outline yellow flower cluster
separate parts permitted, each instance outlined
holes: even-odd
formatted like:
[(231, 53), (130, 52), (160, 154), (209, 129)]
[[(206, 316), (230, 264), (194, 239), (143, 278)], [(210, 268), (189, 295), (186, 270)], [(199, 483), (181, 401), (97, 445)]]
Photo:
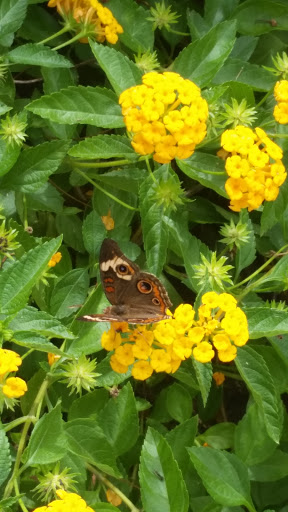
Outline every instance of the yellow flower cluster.
[(208, 115), (208, 106), (206, 100), (201, 97), (201, 92), (197, 85), (173, 72), (166, 72), (162, 73), (150, 72), (142, 76), (142, 84), (130, 88), (122, 92), (119, 99), (125, 124), (132, 137), (131, 143), (135, 151), (143, 156), (153, 154), (153, 159), (160, 163), (168, 163), (174, 158), (185, 159), (192, 155), (196, 145), (202, 141), (206, 134), (206, 122)]
[[(123, 33), (123, 28), (117, 21), (110, 10), (102, 5), (98, 0), (49, 0), (48, 7), (56, 7), (60, 15), (64, 18), (71, 16), (76, 22), (78, 24), (90, 31), (92, 28), (97, 41), (102, 42), (106, 39), (109, 43), (114, 44), (118, 41), (118, 34)], [(83, 38), (80, 42), (88, 42), (87, 38)], [(89, 33), (88, 35), (93, 35)]]
[(61, 489), (60, 489), (55, 492), (60, 499), (55, 500), (51, 502), (46, 506), (36, 508), (33, 512), (72, 512), (70, 511), (77, 512), (95, 512), (91, 507), (87, 506), (86, 502), (78, 495), (75, 493), (69, 493)]
[(17, 371), (19, 367), (22, 363), (21, 357), (15, 352), (7, 349), (0, 348), (0, 388), (3, 396), (9, 398), (18, 398), (24, 395), (27, 390), (27, 386), (25, 381), (18, 377), (8, 377), (9, 373)]
[(54, 254), (48, 263), (48, 267), (55, 267), (57, 263), (61, 262), (62, 256), (61, 252), (58, 252)]
[(281, 148), (268, 137), (264, 130), (256, 126), (255, 131), (250, 128), (238, 125), (235, 129), (226, 130), (222, 135), (221, 140), (221, 146), (229, 155), (226, 159), (225, 168), (229, 177), (225, 184), (225, 189), (231, 201), (230, 208), (234, 211), (239, 211), (247, 206), (249, 211), (256, 209), (265, 201), (272, 201), (276, 199), (279, 192), (279, 188), (285, 180), (287, 175), (285, 168), (282, 162), (283, 153)]
[(211, 361), (217, 349), (219, 361), (229, 362), (236, 358), (237, 352), (236, 346), (242, 346), (247, 342), (249, 337), (247, 321), (245, 314), (237, 305), (236, 299), (228, 293), (218, 294), (214, 292), (209, 292), (202, 296), (202, 304), (198, 310), (198, 319), (195, 319), (195, 312), (190, 304), (181, 304), (175, 311), (173, 318), (165, 320), (151, 326), (141, 325), (130, 331), (127, 323), (113, 323), (109, 331), (103, 333), (101, 341), (104, 349), (114, 352), (110, 360), (111, 368), (118, 373), (126, 373), (132, 365), (132, 375), (135, 379), (144, 380), (150, 377), (154, 371), (159, 372), (174, 373), (179, 367), (182, 361), (192, 356), (198, 361), (204, 363)]
[(288, 80), (281, 80), (276, 83), (274, 90), (274, 95), (278, 105), (275, 106), (273, 114), (276, 121), (281, 124), (288, 124)]

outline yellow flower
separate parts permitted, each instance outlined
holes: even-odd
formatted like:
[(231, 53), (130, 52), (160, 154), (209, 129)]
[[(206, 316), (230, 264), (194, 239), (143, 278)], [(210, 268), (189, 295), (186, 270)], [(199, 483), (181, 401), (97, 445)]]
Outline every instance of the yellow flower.
[(135, 358), (133, 354), (133, 349), (131, 344), (125, 343), (126, 344), (120, 346), (116, 348), (115, 352), (115, 356), (121, 365), (128, 366), (134, 363)]
[(75, 493), (69, 493), (63, 490), (64, 489), (60, 489), (55, 492), (60, 499), (61, 500), (55, 500), (49, 503), (48, 506), (40, 507), (34, 509), (34, 512), (71, 512), (72, 510), (75, 512), (94, 512), (92, 508), (88, 506), (84, 500), (80, 496)]
[(221, 372), (214, 372), (212, 376), (217, 386), (218, 386), (222, 385), (225, 380), (225, 375)]
[(135, 151), (142, 155), (153, 154), (153, 159), (160, 163), (168, 163), (176, 156), (181, 159), (189, 157), (194, 152), (195, 146), (203, 140), (206, 134), (206, 123), (208, 115), (208, 106), (206, 100), (202, 99), (200, 89), (192, 82), (176, 73), (170, 72), (159, 73), (155, 72), (145, 73), (142, 79), (142, 85), (132, 87), (122, 92), (119, 99), (126, 126), (131, 135), (131, 143)]
[(136, 362), (135, 363), (132, 370), (132, 375), (135, 379), (140, 380), (145, 380), (149, 378), (152, 374), (153, 373), (153, 369), (148, 361), (142, 360)]
[(22, 363), (21, 357), (16, 352), (9, 350), (0, 348), (0, 377), (10, 372), (14, 372), (18, 370), (18, 368)]
[(196, 360), (202, 363), (210, 362), (213, 358), (215, 354), (215, 353), (210, 344), (210, 343), (203, 341), (205, 342), (202, 342), (193, 349), (193, 355)]
[(225, 162), (225, 168), (229, 177), (225, 184), (225, 189), (230, 199), (230, 208), (235, 211), (239, 211), (243, 208), (248, 208), (248, 211), (259, 208), (264, 200), (272, 201), (277, 198), (279, 191), (279, 187), (285, 180), (287, 175), (281, 160), (283, 156), (283, 150), (268, 137), (264, 130), (258, 127), (253, 131), (252, 129), (239, 125), (234, 129), (226, 130), (222, 135), (221, 140), (221, 144), (224, 150), (230, 153)]
[(158, 322), (153, 332), (155, 337), (157, 341), (164, 345), (170, 345), (174, 340), (176, 336), (175, 326), (174, 325), (172, 320), (166, 320), (168, 321)]
[(111, 211), (109, 208), (107, 215), (101, 216), (101, 219), (107, 231), (113, 230), (115, 225), (114, 219), (113, 219), (111, 215)]
[(153, 369), (157, 372), (161, 372), (164, 371), (168, 373), (170, 373), (171, 369), (171, 358), (164, 349), (154, 349), (152, 353), (150, 359), (150, 364)]
[(121, 364), (118, 360), (117, 356), (114, 354), (113, 354), (110, 359), (110, 364), (112, 369), (117, 373), (125, 373), (128, 371), (129, 367), (129, 366)]
[(229, 337), (225, 334), (216, 334), (213, 338), (213, 342), (214, 346), (218, 351), (221, 350), (225, 350), (231, 346), (231, 343)]
[(59, 263), (62, 258), (62, 254), (59, 252), (58, 252), (54, 254), (48, 263), (48, 267), (55, 267), (57, 263)]
[(233, 345), (231, 345), (231, 346), (224, 350), (218, 350), (218, 356), (220, 361), (223, 362), (230, 362), (236, 358), (237, 352), (237, 348)]
[(27, 385), (25, 381), (18, 377), (11, 377), (6, 380), (5, 384), (2, 389), (3, 389), (4, 396), (5, 395), (9, 398), (18, 398), (24, 395), (27, 390)]
[(113, 350), (120, 346), (122, 341), (120, 333), (115, 331), (114, 328), (110, 328), (109, 332), (104, 332), (102, 335), (101, 341), (102, 347), (109, 351)]
[(60, 359), (60, 357), (62, 356), (58, 355), (52, 353), (48, 353), (47, 355), (48, 359), (48, 362), (51, 367), (56, 361)]
[(288, 81), (286, 80), (281, 80), (276, 83), (274, 89), (274, 95), (277, 102), (288, 102)]

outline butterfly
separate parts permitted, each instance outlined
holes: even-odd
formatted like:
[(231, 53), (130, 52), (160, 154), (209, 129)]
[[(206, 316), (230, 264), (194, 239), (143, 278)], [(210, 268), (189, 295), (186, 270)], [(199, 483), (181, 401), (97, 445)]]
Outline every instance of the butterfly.
[(104, 310), (102, 314), (83, 315), (79, 320), (99, 322), (127, 322), (131, 324), (145, 324), (158, 322), (164, 319), (172, 318), (166, 313), (166, 309), (172, 305), (165, 287), (155, 275), (141, 271), (138, 265), (128, 259), (122, 252), (116, 242), (111, 239), (105, 239), (102, 244), (100, 251), (100, 256), (99, 260), (101, 281), (105, 294), (111, 305)]

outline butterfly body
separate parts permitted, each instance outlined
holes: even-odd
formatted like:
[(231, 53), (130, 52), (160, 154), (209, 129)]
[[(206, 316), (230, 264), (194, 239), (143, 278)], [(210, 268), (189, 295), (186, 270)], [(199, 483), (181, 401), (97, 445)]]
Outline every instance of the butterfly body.
[(110, 321), (127, 322), (133, 324), (143, 324), (157, 322), (170, 317), (166, 314), (166, 309), (170, 307), (171, 303), (165, 288), (158, 278), (152, 274), (146, 272), (142, 272), (138, 266), (127, 258), (121, 251), (117, 243), (110, 239), (105, 239), (102, 244), (99, 257), (101, 282), (106, 296), (111, 304), (102, 314), (81, 316), (81, 320), (90, 321)]

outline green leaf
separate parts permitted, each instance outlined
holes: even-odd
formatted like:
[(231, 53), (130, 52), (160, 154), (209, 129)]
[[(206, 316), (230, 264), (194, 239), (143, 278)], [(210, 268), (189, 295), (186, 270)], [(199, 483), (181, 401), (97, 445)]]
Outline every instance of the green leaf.
[(239, 32), (243, 34), (260, 35), (276, 29), (272, 25), (265, 20), (276, 19), (281, 20), (281, 27), (288, 27), (288, 16), (286, 3), (283, 3), (272, 0), (261, 0), (261, 4), (254, 0), (248, 0), (239, 5), (234, 14), (237, 20), (237, 28)]
[(142, 500), (145, 512), (186, 512), (188, 509), (188, 494), (182, 474), (173, 456), (171, 448), (165, 439), (155, 430), (149, 428), (144, 441), (141, 454), (139, 473)]
[(110, 397), (108, 390), (102, 389), (96, 389), (76, 399), (74, 399), (69, 410), (69, 421), (76, 419), (83, 418), (97, 418), (97, 416), (107, 403)]
[(212, 380), (213, 369), (211, 363), (202, 363), (198, 361), (196, 361), (193, 357), (192, 361), (195, 371), (204, 406), (206, 405), (209, 394), (210, 389)]
[(284, 290), (288, 288), (288, 280), (287, 276), (288, 270), (288, 256), (286, 255), (281, 258), (276, 264), (266, 275), (267, 276), (262, 276), (261, 281), (257, 289), (265, 291), (271, 291), (275, 290), (277, 291)]
[(32, 289), (46, 268), (50, 259), (60, 246), (61, 242), (61, 237), (59, 237), (32, 249), (23, 255), (19, 260), (14, 262), (6, 268), (4, 268), (0, 274), (0, 312), (3, 314), (11, 314), (16, 313), (25, 306)]
[(57, 318), (64, 318), (73, 314), (73, 309), (69, 309), (71, 306), (83, 303), (85, 300), (87, 295), (89, 284), (89, 277), (87, 269), (78, 268), (70, 271), (57, 281), (51, 294), (50, 305), (51, 314)]
[(136, 403), (132, 388), (130, 383), (127, 383), (121, 390), (118, 396), (109, 400), (98, 416), (97, 421), (98, 426), (102, 429), (116, 454), (118, 456), (126, 452), (133, 447), (137, 440), (139, 434), (138, 415), (136, 407)]
[(1, 101), (0, 102), (0, 116), (4, 115), (6, 113), (12, 109), (13, 108), (7, 105)]
[(232, 0), (227, 3), (226, 0), (218, 0), (215, 4), (214, 0), (207, 0), (205, 3), (205, 9), (204, 13), (205, 21), (212, 25), (215, 25), (228, 18), (230, 18), (234, 10), (237, 6), (239, 0)]
[(94, 260), (99, 254), (101, 244), (106, 236), (106, 229), (100, 217), (94, 210), (88, 214), (83, 223), (82, 232), (83, 230), (83, 240), (85, 248)]
[(260, 482), (271, 482), (279, 480), (284, 477), (288, 476), (288, 453), (284, 452), (277, 448), (274, 453), (263, 462), (257, 465), (249, 467), (249, 471), (250, 479)]
[(234, 423), (227, 422), (223, 422), (215, 425), (207, 429), (204, 433), (197, 437), (197, 440), (201, 441), (202, 443), (206, 442), (210, 446), (213, 448), (222, 450), (229, 449), (233, 448), (234, 441), (235, 425)]
[(141, 83), (142, 74), (139, 68), (125, 55), (117, 51), (113, 48), (99, 44), (93, 41), (90, 41), (90, 45), (93, 53), (98, 62), (112, 86), (118, 96), (124, 90)]
[(135, 53), (149, 50), (152, 51), (154, 42), (154, 33), (151, 21), (147, 20), (149, 12), (141, 6), (134, 2), (134, 0), (111, 0), (109, 3), (109, 7), (118, 21), (122, 25), (124, 32), (120, 36), (121, 43), (122, 42)]
[(107, 159), (119, 157), (134, 160), (138, 158), (134, 150), (131, 145), (130, 141), (126, 136), (114, 135), (100, 135), (85, 139), (71, 148), (68, 153), (70, 156), (88, 160), (103, 159)]
[(172, 172), (167, 165), (166, 166), (162, 166), (153, 174), (158, 183), (155, 183), (150, 175), (145, 180), (141, 185), (139, 192), (140, 202), (140, 211), (142, 223), (143, 236), (148, 268), (154, 274), (159, 276), (166, 261), (166, 257), (168, 245), (168, 232), (163, 213), (163, 206), (155, 200), (155, 195), (157, 188), (161, 189), (161, 180), (166, 181), (172, 174)]
[(282, 335), (288, 333), (288, 312), (274, 308), (260, 307), (255, 307), (247, 308), (243, 308), (243, 309), (247, 317), (249, 329), (249, 335), (250, 339), (257, 339), (262, 337), (271, 336)]
[(3, 180), (3, 186), (11, 189), (29, 193), (33, 192), (44, 186), (49, 176), (55, 172), (58, 168), (66, 155), (69, 146), (69, 142), (61, 141), (50, 141), (36, 146), (25, 149), (9, 174)]
[(281, 333), (281, 335), (269, 338), (269, 341), (275, 350), (281, 358), (287, 368), (288, 366), (288, 336), (286, 335), (282, 335)]
[(112, 187), (116, 187), (121, 190), (138, 194), (139, 189), (146, 177), (147, 173), (145, 170), (136, 168), (129, 166), (129, 167), (118, 170), (107, 172), (101, 174), (93, 175), (93, 173), (90, 174), (94, 179)]
[(0, 485), (2, 485), (8, 477), (10, 472), (12, 462), (11, 459), (9, 444), (8, 438), (4, 430), (1, 427), (0, 432), (0, 451), (1, 455), (0, 460)]
[[(110, 355), (106, 356), (97, 366), (97, 370), (101, 375), (97, 379), (97, 386), (102, 387), (117, 386), (126, 380), (131, 376), (131, 371), (130, 369), (124, 374), (117, 373), (113, 371), (110, 365)], [(108, 329), (109, 323), (107, 326), (107, 331)]]
[(215, 156), (203, 153), (197, 152), (192, 155), (192, 156), (185, 160), (177, 160), (177, 163), (182, 172), (192, 179), (199, 182), (202, 185), (215, 191), (220, 195), (224, 197), (227, 197), (224, 187), (225, 182), (227, 178), (223, 160)]
[(271, 73), (257, 65), (238, 59), (229, 58), (227, 60), (222, 68), (213, 79), (213, 84), (222, 84), (228, 82), (233, 81), (248, 85), (259, 91), (269, 91), (275, 83), (275, 79)]
[(60, 460), (67, 453), (67, 441), (63, 427), (64, 423), (62, 419), (61, 410), (61, 405), (59, 402), (50, 412), (43, 415), (35, 425), (31, 435), (27, 449), (27, 463), (30, 465), (39, 464), (41, 465), (54, 463)]
[(67, 437), (70, 451), (97, 467), (105, 473), (118, 478), (122, 476), (117, 467), (115, 455), (114, 451), (103, 431), (96, 425), (94, 419), (77, 419), (66, 423), (65, 430)]
[(188, 465), (191, 466), (189, 463), (189, 458), (186, 447), (193, 447), (195, 438), (197, 432), (198, 422), (198, 416), (193, 417), (188, 419), (167, 433), (165, 437), (171, 448), (174, 456), (184, 476), (188, 468)]
[(40, 311), (32, 306), (27, 306), (19, 312), (9, 324), (9, 329), (11, 329), (15, 332), (20, 331), (25, 331), (36, 332), (48, 337), (61, 338), (73, 339), (74, 335), (63, 325), (55, 318), (44, 311)]
[(248, 475), (248, 471), (244, 464), (233, 454), (207, 447), (195, 447), (187, 449), (194, 465), (207, 491), (216, 502), (228, 506), (233, 506), (242, 505), (248, 508), (249, 511), (254, 511), (250, 495), (250, 489)]
[(22, 331), (18, 330), (20, 331), (15, 332), (13, 336), (13, 341), (18, 345), (35, 350), (44, 351), (42, 352), (57, 354), (62, 356), (66, 354), (59, 349), (45, 337), (39, 334), (33, 334), (29, 331)]
[(105, 128), (119, 128), (124, 126), (124, 123), (120, 107), (118, 104), (116, 95), (111, 91), (98, 87), (85, 87), (81, 86), (71, 86), (58, 92), (53, 93), (50, 95), (45, 95), (26, 106), (26, 109), (43, 118), (62, 124), (73, 124), (77, 123), (84, 124), (88, 124)]
[(271, 439), (268, 435), (264, 420), (264, 416), (261, 407), (256, 404), (258, 403), (251, 403), (248, 408), (245, 414), (236, 427), (235, 432), (235, 454), (248, 466), (260, 463), (273, 454), (277, 446), (277, 443)]
[(168, 388), (166, 399), (166, 403), (167, 409), (171, 417), (175, 420), (181, 423), (190, 418), (192, 414), (192, 403), (191, 396), (187, 389), (178, 383), (174, 383), (173, 385)]
[(206, 35), (190, 44), (181, 52), (175, 60), (173, 66), (173, 71), (180, 73), (183, 77), (194, 81), (199, 87), (203, 87), (207, 86), (228, 57), (233, 47), (235, 39), (236, 27), (235, 19), (231, 21), (225, 21), (212, 28)]
[(69, 246), (73, 248), (76, 252), (84, 253), (85, 251), (82, 234), (82, 222), (80, 219), (73, 211), (71, 212), (64, 209), (62, 213), (56, 215), (56, 225), (58, 232), (62, 234), (64, 242)]
[(54, 68), (69, 68), (73, 66), (71, 62), (62, 55), (59, 54), (52, 49), (46, 46), (30, 43), (23, 45), (18, 47), (12, 50), (8, 53), (8, 57), (11, 63), (33, 65)]
[(287, 179), (279, 189), (279, 194), (275, 201), (265, 201), (261, 217), (261, 228), (260, 235), (262, 236), (278, 222), (283, 220), (285, 216), (285, 212), (287, 211), (288, 195), (288, 182)]
[(6, 143), (0, 136), (0, 155), (1, 163), (0, 172), (0, 176), (3, 176), (10, 171), (10, 170), (18, 159), (21, 150), (20, 146), (13, 145)]
[(252, 221), (250, 220), (249, 215), (247, 210), (242, 209), (240, 215), (239, 221), (243, 224), (246, 224), (247, 228), (249, 231), (248, 239), (246, 243), (241, 245), (237, 251), (235, 261), (236, 272), (234, 278), (235, 282), (239, 275), (242, 270), (247, 267), (255, 260), (256, 254), (256, 247), (255, 238)]
[(47, 182), (33, 193), (27, 193), (26, 196), (27, 208), (32, 210), (49, 211), (53, 212), (58, 213), (62, 212), (63, 208), (64, 199), (60, 193), (53, 185)]
[(259, 405), (264, 417), (264, 421), (269, 437), (277, 443), (279, 440), (281, 432), (281, 426), (279, 420), (278, 399), (273, 380), (264, 359), (254, 350), (250, 347), (246, 346), (247, 347), (237, 347), (237, 356), (235, 362), (239, 372), (251, 393), (255, 401)]
[(27, 0), (5, 0), (0, 3), (0, 32), (1, 38), (8, 35), (13, 34), (21, 25), (26, 15)]

